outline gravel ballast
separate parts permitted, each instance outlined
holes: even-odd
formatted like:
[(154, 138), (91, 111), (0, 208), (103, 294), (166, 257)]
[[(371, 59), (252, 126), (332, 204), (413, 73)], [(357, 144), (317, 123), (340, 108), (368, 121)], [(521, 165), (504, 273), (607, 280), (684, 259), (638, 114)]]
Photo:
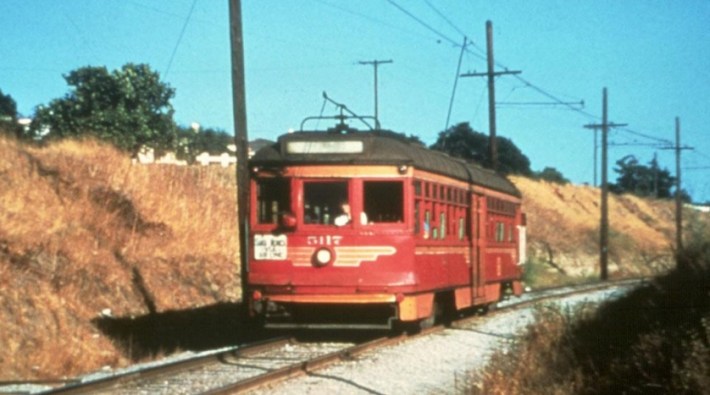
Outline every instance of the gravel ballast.
[[(532, 307), (497, 313), (491, 316), (477, 318), (433, 334), (409, 340), (397, 345), (372, 351), (359, 356), (352, 360), (339, 363), (331, 367), (266, 388), (254, 390), (250, 394), (388, 394), (446, 394), (462, 392), (469, 385), (470, 373), (483, 368), (494, 351), (503, 349), (533, 321)], [(596, 291), (591, 293), (563, 298), (553, 303), (573, 306), (582, 303), (592, 304), (615, 298), (623, 294), (629, 288)]]

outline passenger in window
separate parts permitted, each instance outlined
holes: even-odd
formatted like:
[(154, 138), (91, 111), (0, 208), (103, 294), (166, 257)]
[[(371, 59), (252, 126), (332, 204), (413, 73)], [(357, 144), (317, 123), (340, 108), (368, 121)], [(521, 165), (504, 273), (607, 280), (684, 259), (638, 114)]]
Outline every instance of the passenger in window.
[[(351, 220), (351, 208), (348, 202), (344, 201), (345, 202), (341, 202), (340, 206), (342, 213), (335, 218), (334, 223), (337, 226), (343, 226), (348, 224)], [(367, 216), (365, 212), (360, 212), (360, 224), (364, 225), (368, 223)]]
[(309, 205), (305, 205), (304, 216), (304, 221), (306, 224), (317, 223), (319, 222), (318, 216), (314, 208)]

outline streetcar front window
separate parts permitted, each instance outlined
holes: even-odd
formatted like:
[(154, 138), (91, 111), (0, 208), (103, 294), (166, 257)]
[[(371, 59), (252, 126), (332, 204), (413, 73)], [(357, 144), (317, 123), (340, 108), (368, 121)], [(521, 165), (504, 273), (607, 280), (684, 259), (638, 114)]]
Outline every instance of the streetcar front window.
[(334, 219), (344, 214), (344, 207), (349, 210), (348, 189), (348, 185), (347, 181), (317, 181), (312, 182), (305, 182), (303, 187), (304, 205), (304, 223), (309, 224), (320, 224), (331, 225), (336, 223)]
[(277, 224), (279, 220), (279, 215), (289, 211), (290, 207), (290, 184), (288, 179), (280, 178), (271, 178), (267, 179), (260, 179), (256, 181), (257, 193), (257, 222), (260, 224)]
[(403, 183), (400, 181), (365, 181), (363, 185), (364, 193), (363, 206), (364, 204), (364, 211), (367, 215), (370, 223), (402, 223), (404, 218), (403, 211)]

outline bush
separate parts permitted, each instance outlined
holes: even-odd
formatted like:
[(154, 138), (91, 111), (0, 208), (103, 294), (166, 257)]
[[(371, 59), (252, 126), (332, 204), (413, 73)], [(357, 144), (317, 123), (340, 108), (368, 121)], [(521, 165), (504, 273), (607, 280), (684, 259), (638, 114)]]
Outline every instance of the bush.
[(710, 387), (710, 316), (710, 295), (707, 288), (710, 283), (710, 241), (692, 242), (690, 247), (678, 254), (678, 269), (634, 290), (621, 299), (602, 305), (595, 313), (586, 308), (570, 311), (543, 307), (536, 311), (536, 323), (531, 325), (525, 335), (505, 354), (495, 354), (485, 372), (475, 377), (471, 393), (516, 393), (523, 394), (554, 393), (558, 394), (601, 393), (706, 393)]

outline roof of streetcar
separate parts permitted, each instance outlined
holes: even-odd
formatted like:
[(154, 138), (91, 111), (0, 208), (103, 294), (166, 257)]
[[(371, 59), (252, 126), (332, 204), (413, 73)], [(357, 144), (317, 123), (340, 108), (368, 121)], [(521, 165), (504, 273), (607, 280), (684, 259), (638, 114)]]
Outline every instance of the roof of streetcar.
[[(320, 164), (367, 165), (408, 165), (418, 169), (432, 172), (520, 197), (520, 193), (513, 183), (504, 176), (477, 164), (465, 161), (431, 149), (410, 141), (395, 132), (383, 130), (367, 131), (358, 131), (348, 128), (323, 131), (299, 131), (280, 136), (277, 143), (262, 148), (250, 159), (250, 164), (260, 166), (316, 165)], [(293, 150), (297, 143), (299, 147), (317, 147), (311, 151), (305, 149)], [(319, 144), (327, 144), (332, 150), (317, 148)], [(343, 144), (338, 146), (333, 144)]]

